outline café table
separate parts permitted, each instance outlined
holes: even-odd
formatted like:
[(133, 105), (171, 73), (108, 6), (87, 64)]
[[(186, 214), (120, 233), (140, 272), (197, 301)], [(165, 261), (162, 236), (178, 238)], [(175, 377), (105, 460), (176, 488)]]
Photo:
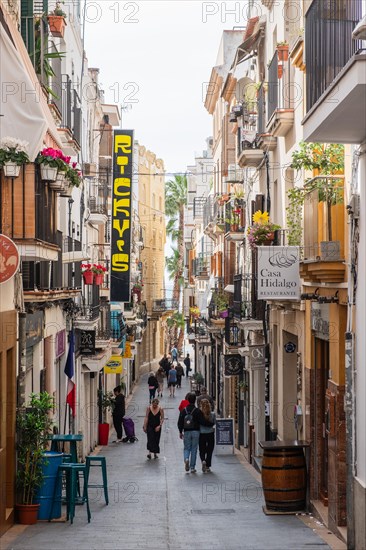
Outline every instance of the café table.
[[(59, 444), (62, 443), (62, 448), (65, 443), (68, 443), (70, 447), (71, 461), (73, 463), (78, 463), (77, 448), (77, 442), (83, 440), (83, 434), (53, 434), (48, 437), (51, 441), (51, 451), (59, 451)], [(62, 453), (64, 449), (62, 449)]]

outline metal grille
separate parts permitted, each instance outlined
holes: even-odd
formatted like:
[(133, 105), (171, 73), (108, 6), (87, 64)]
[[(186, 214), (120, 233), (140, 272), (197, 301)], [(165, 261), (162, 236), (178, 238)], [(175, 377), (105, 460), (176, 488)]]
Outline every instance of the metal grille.
[(306, 15), (305, 30), (305, 38), (306, 70), (307, 74), (306, 85), (307, 111), (309, 111), (316, 102), (353, 55), (361, 48), (361, 41), (352, 40), (352, 32), (362, 15), (362, 0), (354, 0), (347, 2), (340, 0), (314, 0)]

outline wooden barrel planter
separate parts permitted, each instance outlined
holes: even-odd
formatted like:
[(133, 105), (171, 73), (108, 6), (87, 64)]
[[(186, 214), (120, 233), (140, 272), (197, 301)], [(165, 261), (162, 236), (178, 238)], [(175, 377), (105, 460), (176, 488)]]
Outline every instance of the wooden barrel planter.
[(306, 509), (306, 500), (307, 478), (306, 463), (304, 453), (302, 447), (291, 447), (287, 448), (264, 448), (262, 467), (262, 486), (267, 509), (279, 512), (292, 512)]

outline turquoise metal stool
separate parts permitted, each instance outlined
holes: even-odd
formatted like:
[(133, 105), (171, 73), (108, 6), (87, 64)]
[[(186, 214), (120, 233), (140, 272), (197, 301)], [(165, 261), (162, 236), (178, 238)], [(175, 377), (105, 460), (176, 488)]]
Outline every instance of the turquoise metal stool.
[[(79, 463), (64, 463), (59, 466), (58, 470), (61, 477), (64, 472), (66, 476), (66, 519), (73, 523), (73, 519), (75, 515), (75, 504), (84, 504), (86, 501), (88, 522), (90, 522), (91, 515), (89, 506), (88, 489), (87, 482), (86, 465)], [(77, 495), (80, 490), (79, 483), (79, 476), (80, 472), (83, 476), (84, 480), (82, 497)], [(57, 500), (57, 488), (55, 483), (55, 488), (53, 498), (49, 520), (50, 522), (53, 508), (53, 503)]]
[[(95, 456), (86, 456), (86, 482), (87, 488), (104, 488), (104, 493), (105, 501), (107, 505), (109, 504), (108, 491), (107, 478), (106, 457), (97, 455)], [(90, 484), (89, 481), (90, 467), (102, 467), (102, 476), (103, 484)]]

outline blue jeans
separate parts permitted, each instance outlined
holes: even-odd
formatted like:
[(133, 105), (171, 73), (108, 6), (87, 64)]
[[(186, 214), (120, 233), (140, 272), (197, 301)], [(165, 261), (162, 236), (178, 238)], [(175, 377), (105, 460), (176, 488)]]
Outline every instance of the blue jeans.
[(196, 465), (196, 460), (199, 440), (200, 432), (195, 430), (190, 431), (184, 431), (184, 460), (190, 459), (190, 469), (194, 469)]

